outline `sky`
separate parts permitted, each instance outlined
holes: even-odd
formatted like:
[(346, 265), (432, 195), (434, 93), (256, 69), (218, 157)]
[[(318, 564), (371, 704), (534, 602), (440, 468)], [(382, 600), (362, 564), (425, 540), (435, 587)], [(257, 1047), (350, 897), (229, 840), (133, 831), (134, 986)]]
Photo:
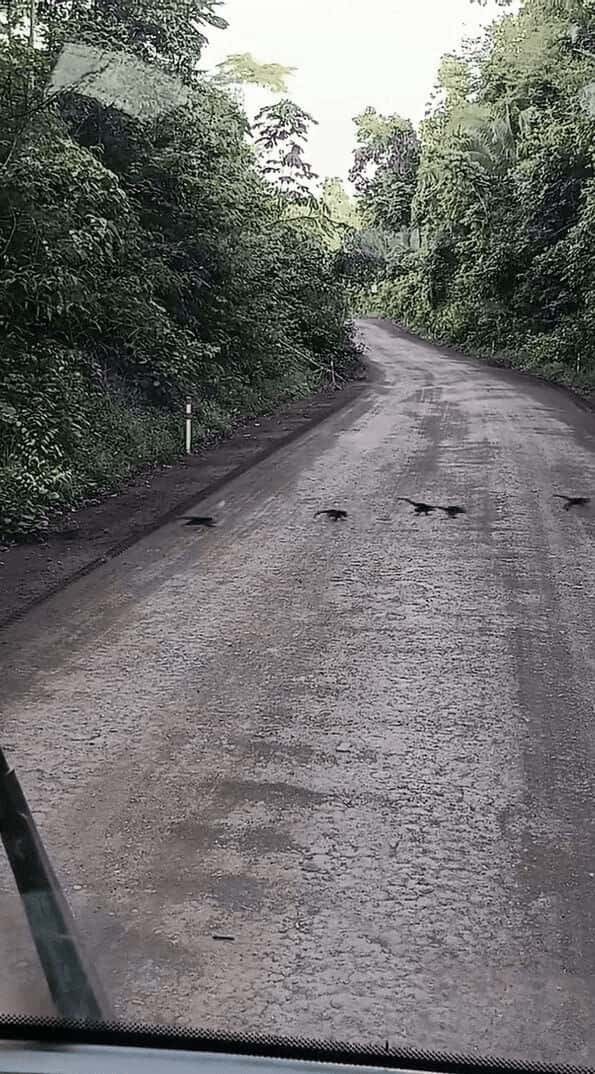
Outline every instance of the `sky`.
[[(464, 0), (227, 0), (221, 11), (230, 24), (226, 31), (209, 30), (210, 45), (203, 55), (204, 67), (211, 68), (231, 53), (251, 52), (260, 62), (276, 62), (298, 68), (289, 83), (289, 96), (319, 120), (309, 140), (308, 158), (319, 175), (347, 177), (354, 141), (352, 118), (370, 104), (381, 112), (397, 112), (412, 119), (417, 124), (422, 118), (442, 54), (455, 49), (465, 35), (474, 35), (499, 12), (492, 1), (486, 9)], [(249, 115), (274, 98), (252, 87), (244, 95)]]

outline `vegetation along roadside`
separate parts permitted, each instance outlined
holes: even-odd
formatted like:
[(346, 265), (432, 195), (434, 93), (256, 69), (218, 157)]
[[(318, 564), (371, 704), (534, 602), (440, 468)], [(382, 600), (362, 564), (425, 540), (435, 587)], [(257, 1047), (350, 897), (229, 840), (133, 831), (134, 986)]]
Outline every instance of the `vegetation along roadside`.
[[(201, 69), (201, 57), (210, 35), (226, 29), (220, 0), (197, 0), (189, 7), (167, 0), (36, 0), (3, 0), (0, 35), (0, 540), (28, 540), (46, 535), (57, 515), (115, 489), (137, 472), (174, 460), (183, 450), (181, 415), (187, 397), (193, 398), (195, 448), (229, 432), (238, 422), (314, 393), (335, 377), (341, 385), (361, 368), (350, 317), (358, 313), (387, 317), (426, 339), (560, 382), (589, 397), (595, 392), (595, 8), (590, 0), (498, 0), (501, 13), (484, 34), (443, 59), (425, 118), (417, 129), (409, 119), (367, 108), (354, 119), (356, 143), (348, 187), (336, 176), (319, 181), (307, 161), (307, 139), (314, 120), (286, 95), (292, 69), (233, 54), (211, 72)], [(177, 104), (158, 116), (126, 110), (77, 81), (55, 83), (56, 64), (73, 41), (78, 48), (106, 50), (142, 67), (141, 98), (151, 80), (173, 79), (182, 90)], [(270, 103), (248, 119), (241, 95), (248, 82), (268, 89)]]
[[(13, 0), (3, 13), (0, 48), (0, 169), (0, 538), (25, 539), (45, 534), (55, 514), (115, 487), (139, 469), (172, 460), (183, 448), (181, 415), (186, 397), (193, 398), (195, 444), (227, 431), (239, 420), (313, 393), (333, 376), (346, 379), (360, 363), (348, 320), (345, 284), (335, 270), (335, 255), (320, 229), (310, 227), (309, 218), (316, 203), (308, 185), (314, 179), (302, 151), (311, 118), (286, 98), (263, 109), (251, 128), (236, 98), (233, 79), (268, 79), (276, 89), (283, 74), (276, 65), (248, 66), (232, 59), (213, 77), (198, 70), (207, 30), (226, 26), (213, 0), (199, 0), (192, 5), (82, 0), (75, 5), (54, 0), (25, 5)], [(81, 82), (48, 93), (53, 70), (65, 44), (74, 41), (82, 47), (108, 49), (174, 79), (185, 90), (185, 103), (155, 118), (130, 114), (85, 92)]]

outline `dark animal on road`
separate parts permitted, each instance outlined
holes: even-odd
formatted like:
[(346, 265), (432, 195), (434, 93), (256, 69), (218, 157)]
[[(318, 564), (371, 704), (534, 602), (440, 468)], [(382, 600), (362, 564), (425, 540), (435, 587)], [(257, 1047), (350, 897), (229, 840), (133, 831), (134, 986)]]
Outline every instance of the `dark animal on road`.
[(414, 501), (405, 497), (397, 497), (398, 500), (411, 504), (414, 508), (415, 514), (422, 515), (427, 515), (437, 509), (437, 505), (432, 505), (422, 502)]
[(578, 506), (584, 506), (590, 503), (590, 497), (584, 496), (577, 496), (573, 497), (562, 494), (552, 494), (557, 498), (562, 499), (566, 501), (563, 506), (563, 509), (567, 511), (571, 509), (571, 507)]
[(320, 510), (316, 512), (314, 518), (320, 515), (324, 515), (326, 516), (334, 521), (341, 520), (347, 518), (347, 511), (340, 509), (326, 509)]
[(216, 524), (213, 518), (209, 516), (183, 516), (182, 519), (186, 524), (187, 526), (204, 527), (212, 527)]
[(438, 506), (438, 509), (445, 512), (449, 518), (454, 518), (461, 514), (466, 514), (466, 508), (462, 506), (456, 505), (449, 505), (447, 506)]

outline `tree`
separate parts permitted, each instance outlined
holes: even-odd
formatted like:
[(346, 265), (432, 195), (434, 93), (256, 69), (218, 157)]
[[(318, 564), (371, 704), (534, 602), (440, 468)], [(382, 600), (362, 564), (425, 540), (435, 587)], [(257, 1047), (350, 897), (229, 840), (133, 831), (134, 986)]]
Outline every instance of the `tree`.
[[(237, 415), (258, 412), (288, 397), (304, 395), (323, 380), (331, 359), (346, 371), (355, 355), (344, 320), (345, 288), (335, 274), (333, 257), (316, 234), (305, 235), (288, 218), (289, 193), (281, 198), (264, 173), (247, 138), (249, 121), (226, 92), (199, 72), (197, 64), (205, 28), (219, 18), (214, 1), (165, 8), (154, 0), (97, 0), (98, 23), (90, 26), (91, 0), (44, 0), (36, 12), (37, 29), (32, 46), (18, 19), (0, 42), (0, 331), (0, 534), (16, 537), (42, 532), (55, 512), (109, 487), (141, 466), (171, 459), (179, 450), (179, 408), (187, 393), (197, 398), (197, 424), (204, 434), (227, 430)], [(143, 77), (175, 74), (188, 89), (188, 102), (156, 120), (141, 120), (72, 88), (48, 98), (45, 91), (55, 56), (64, 40), (99, 43), (145, 64)], [(265, 117), (261, 133), (266, 154), (278, 150), (305, 185), (311, 173), (299, 151), (310, 118), (291, 105)]]
[(346, 190), (342, 181), (339, 177), (332, 177), (324, 180), (318, 201), (318, 210), (317, 215), (319, 231), (322, 238), (331, 250), (339, 250), (346, 235), (361, 227), (361, 219), (354, 199)]
[(374, 108), (369, 107), (360, 115), (355, 118), (357, 144), (349, 177), (356, 189), (363, 217), (369, 224), (393, 231), (409, 224), (420, 153), (419, 141), (411, 122), (397, 115), (384, 116), (377, 113)]
[(388, 278), (394, 278), (400, 275), (407, 263), (410, 252), (402, 237), (379, 229), (360, 229), (350, 231), (344, 236), (341, 249), (337, 256), (338, 270), (352, 283), (365, 287)]
[(595, 319), (594, 315), (595, 275), (592, 240), (595, 205), (595, 138), (591, 102), (595, 73), (595, 7), (580, 0), (522, 0), (519, 10), (493, 22), (479, 46), (443, 60), (431, 106), (420, 131), (421, 150), (411, 214), (422, 236), (421, 247), (397, 279), (385, 280), (375, 300), (375, 309), (403, 320), (418, 331), (480, 353), (502, 351), (511, 359), (536, 366), (565, 381), (595, 387)]
[(37, 0), (37, 34), (52, 60), (66, 40), (85, 42), (108, 49), (122, 49), (133, 54), (145, 62), (156, 65), (189, 83), (196, 82), (198, 76), (198, 61), (208, 41), (205, 31), (211, 28), (225, 29), (228, 22), (218, 13), (224, 0), (187, 0), (182, 4), (174, 0)]
[(321, 194), (321, 202), (326, 206), (329, 215), (335, 226), (347, 228), (357, 228), (359, 224), (359, 218), (353, 198), (347, 192), (341, 179), (337, 177), (324, 179)]
[(318, 178), (304, 157), (305, 148), (310, 127), (316, 120), (292, 101), (284, 99), (260, 110), (253, 123), (255, 142), (260, 151), (262, 171), (276, 187), (284, 201), (316, 205), (311, 182)]

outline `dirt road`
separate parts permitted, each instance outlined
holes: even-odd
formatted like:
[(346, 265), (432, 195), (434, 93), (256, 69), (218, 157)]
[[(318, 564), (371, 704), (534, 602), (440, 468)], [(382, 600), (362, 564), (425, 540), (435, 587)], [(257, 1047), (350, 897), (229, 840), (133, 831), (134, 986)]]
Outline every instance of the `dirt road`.
[[(208, 500), (196, 505), (201, 514), (217, 513), (221, 525), (204, 533), (169, 524), (7, 629), (0, 637), (3, 697), (2, 744), (17, 767), (46, 842), (119, 1015), (149, 1021), (421, 1045), (529, 1058), (595, 1062), (595, 758), (594, 507), (565, 512), (552, 492), (591, 493), (595, 486), (595, 417), (559, 390), (440, 353), (374, 321), (363, 326), (376, 378), (358, 401), (228, 485), (220, 511)], [(3, 860), (0, 963), (10, 966), (11, 1005), (44, 1007)], [(467, 506), (468, 515), (417, 517), (397, 496)], [(349, 518), (336, 524), (312, 515), (326, 506), (347, 507)]]

